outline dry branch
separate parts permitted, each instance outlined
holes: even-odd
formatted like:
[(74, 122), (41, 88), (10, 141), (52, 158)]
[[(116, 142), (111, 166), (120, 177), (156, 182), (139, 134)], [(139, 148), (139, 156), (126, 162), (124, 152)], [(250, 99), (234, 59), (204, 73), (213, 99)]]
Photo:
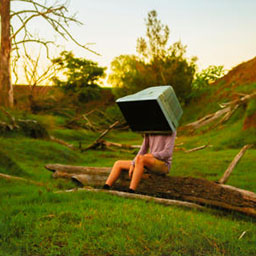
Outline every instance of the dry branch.
[(209, 114), (198, 120), (185, 125), (185, 127), (193, 129), (197, 129), (201, 127), (209, 124), (221, 117), (222, 117), (219, 122), (218, 122), (214, 125), (215, 127), (227, 121), (238, 108), (241, 105), (245, 103), (256, 96), (256, 92), (253, 93), (248, 95), (246, 95), (238, 99), (225, 103), (220, 104), (221, 110), (216, 111), (215, 113)]
[(216, 120), (223, 115), (223, 114), (228, 113), (231, 111), (231, 107), (226, 107), (226, 108), (219, 110), (216, 112), (212, 114), (209, 114), (202, 118), (194, 122), (187, 124), (185, 127), (196, 129), (197, 129), (210, 123)]
[(31, 180), (20, 177), (8, 175), (6, 174), (0, 173), (0, 177), (8, 180), (15, 180), (24, 182), (40, 186), (45, 186), (44, 184)]
[(226, 183), (229, 177), (233, 170), (245, 153), (247, 149), (248, 149), (253, 146), (251, 145), (245, 145), (235, 157), (228, 167), (219, 181), (220, 184), (222, 184)]
[(209, 144), (201, 146), (194, 148), (190, 149), (185, 151), (185, 153), (189, 153), (200, 150), (204, 149), (210, 146), (213, 146), (211, 145), (207, 145)]
[(119, 121), (117, 121), (111, 125), (102, 133), (100, 135), (93, 143), (86, 148), (85, 149), (81, 149), (81, 151), (85, 151), (90, 149), (94, 149), (98, 147), (101, 143), (101, 139), (113, 128), (118, 124), (119, 124)]
[(139, 145), (136, 145), (122, 144), (114, 142), (113, 142), (102, 140), (102, 143), (108, 147), (112, 146), (120, 148), (129, 149), (138, 149), (142, 146)]
[(94, 109), (88, 112), (78, 116), (74, 118), (67, 122), (66, 126), (70, 126), (71, 125), (75, 122), (82, 119), (86, 121), (87, 125), (87, 127), (93, 131), (98, 131), (99, 129), (93, 125), (91, 121), (89, 120), (88, 116), (96, 111), (98, 109)]
[(169, 199), (159, 198), (151, 196), (144, 195), (138, 194), (133, 194), (121, 191), (109, 190), (96, 189), (90, 188), (85, 188), (87, 187), (83, 188), (75, 189), (60, 191), (55, 192), (58, 193), (70, 192), (83, 191), (102, 192), (103, 192), (121, 197), (135, 199), (139, 199), (144, 200), (148, 202), (152, 202), (165, 205), (168, 206), (172, 205), (185, 207), (202, 210), (206, 208), (202, 206), (197, 204), (188, 202), (175, 200)]
[(65, 146), (73, 150), (77, 150), (76, 149), (73, 145), (74, 144), (70, 144), (66, 142), (65, 141), (54, 137), (55, 136), (50, 136), (50, 140), (57, 143)]

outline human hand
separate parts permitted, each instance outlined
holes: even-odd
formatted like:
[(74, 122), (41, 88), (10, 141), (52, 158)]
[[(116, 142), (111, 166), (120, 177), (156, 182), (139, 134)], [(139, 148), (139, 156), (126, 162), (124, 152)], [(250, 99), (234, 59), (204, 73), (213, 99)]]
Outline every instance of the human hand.
[(131, 179), (134, 169), (134, 165), (133, 167), (132, 163), (129, 169), (129, 176)]

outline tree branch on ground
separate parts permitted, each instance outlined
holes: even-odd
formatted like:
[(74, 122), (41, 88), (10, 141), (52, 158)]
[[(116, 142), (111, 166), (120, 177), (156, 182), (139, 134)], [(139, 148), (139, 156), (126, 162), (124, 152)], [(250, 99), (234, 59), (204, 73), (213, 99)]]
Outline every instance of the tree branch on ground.
[(256, 92), (253, 93), (248, 95), (246, 95), (238, 99), (225, 103), (220, 104), (221, 109), (215, 112), (216, 113), (209, 114), (199, 119), (184, 126), (186, 128), (188, 128), (194, 130), (198, 129), (213, 122), (222, 116), (223, 116), (221, 120), (214, 125), (214, 127), (223, 123), (229, 120), (233, 113), (237, 110), (239, 106), (246, 103), (253, 98), (256, 97)]
[(250, 145), (248, 144), (247, 146), (246, 144), (234, 158), (232, 162), (230, 164), (227, 169), (224, 173), (223, 175), (218, 182), (218, 183), (222, 184), (226, 183), (228, 179), (235, 167), (238, 163), (245, 153), (247, 149), (251, 148), (254, 145)]

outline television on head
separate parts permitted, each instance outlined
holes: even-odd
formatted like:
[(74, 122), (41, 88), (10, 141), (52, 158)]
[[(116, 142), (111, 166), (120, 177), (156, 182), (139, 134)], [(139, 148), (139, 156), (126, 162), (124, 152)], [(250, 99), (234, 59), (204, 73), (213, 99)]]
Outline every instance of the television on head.
[(171, 133), (176, 130), (178, 126), (178, 122), (181, 117), (183, 112), (172, 86), (167, 85), (165, 86), (161, 86), (151, 87), (138, 92), (134, 94), (123, 97), (116, 100), (116, 102), (130, 127), (132, 131), (144, 133)]

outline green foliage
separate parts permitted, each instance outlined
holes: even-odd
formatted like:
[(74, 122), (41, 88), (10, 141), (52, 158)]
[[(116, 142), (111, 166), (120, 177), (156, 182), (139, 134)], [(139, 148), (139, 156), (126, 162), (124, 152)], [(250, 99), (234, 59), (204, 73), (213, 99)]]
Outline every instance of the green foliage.
[(76, 87), (92, 86), (96, 86), (100, 78), (104, 76), (105, 68), (99, 67), (98, 68), (98, 64), (92, 61), (81, 58), (75, 58), (72, 52), (63, 51), (58, 58), (52, 59), (52, 63), (57, 66), (59, 70), (63, 71), (63, 75), (67, 76), (65, 81), (55, 76), (53, 79), (56, 85), (64, 86), (69, 88)]
[(148, 76), (147, 65), (137, 57), (133, 55), (121, 55), (115, 58), (111, 63), (111, 68), (112, 72), (108, 78), (108, 82), (112, 84), (112, 86), (117, 88), (121, 88), (123, 90), (115, 90), (113, 91), (117, 97), (125, 95), (147, 87), (150, 81), (155, 82)]
[(195, 74), (195, 77), (192, 83), (192, 90), (190, 95), (189, 96), (190, 99), (195, 99), (203, 95), (208, 93), (212, 83), (216, 82), (216, 81), (224, 75), (225, 75), (226, 71), (224, 68), (224, 66), (217, 66), (211, 65), (205, 69), (202, 70), (202, 71)]
[(147, 59), (153, 61), (154, 59), (163, 58), (168, 54), (167, 51), (166, 47), (168, 42), (169, 36), (170, 31), (168, 26), (166, 25), (161, 24), (161, 22), (157, 17), (157, 13), (154, 9), (148, 13), (148, 16), (146, 22), (147, 31), (146, 35), (148, 40), (148, 42), (143, 38), (141, 37), (137, 39), (137, 52)]
[(97, 66), (99, 65), (91, 60), (87, 60), (82, 58), (75, 58), (72, 52), (63, 51), (60, 55), (61, 56), (52, 60), (53, 65), (57, 66), (58, 71), (61, 71), (63, 76), (66, 76), (64, 81), (62, 77), (54, 76), (52, 80), (56, 85), (61, 86), (71, 95), (76, 95), (76, 100), (81, 103), (83, 103), (99, 98), (100, 96), (99, 80), (105, 76), (105, 68)]
[(151, 86), (164, 85), (172, 85), (177, 95), (182, 102), (186, 102), (190, 93), (192, 88), (191, 85), (194, 75), (196, 58), (188, 59), (185, 56), (186, 50), (186, 46), (183, 46), (181, 42), (177, 42), (168, 47), (169, 29), (167, 25), (162, 25), (160, 20), (158, 20), (156, 11), (150, 11), (146, 20), (147, 34), (147, 40), (143, 38), (139, 38), (137, 41), (137, 51), (140, 56), (128, 55), (122, 55), (114, 59), (111, 64), (111, 68), (112, 72), (109, 77), (109, 82), (115, 87), (122, 88), (122, 90), (116, 90), (118, 97), (129, 93), (133, 93)]
[(198, 73), (196, 73), (195, 78), (193, 82), (193, 88), (197, 89), (201, 89), (208, 86), (212, 83), (213, 83), (218, 79), (223, 76), (226, 72), (224, 68), (224, 66), (218, 66), (210, 65), (210, 66)]

